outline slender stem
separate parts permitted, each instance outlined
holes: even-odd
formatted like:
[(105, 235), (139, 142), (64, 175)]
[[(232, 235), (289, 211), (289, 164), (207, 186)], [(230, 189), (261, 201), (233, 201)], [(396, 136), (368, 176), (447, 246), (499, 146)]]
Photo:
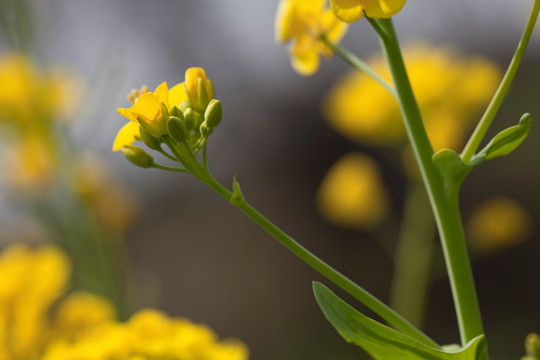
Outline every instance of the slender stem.
[(337, 55), (338, 55), (356, 69), (370, 77), (388, 91), (392, 96), (396, 97), (396, 93), (394, 88), (385, 80), (378, 74), (366, 63), (351, 52), (346, 48), (341, 45), (333, 43), (323, 36), (322, 35), (321, 39), (324, 43), (331, 47)]
[(404, 216), (395, 255), (390, 302), (391, 307), (401, 314), (413, 324), (420, 328), (423, 322), (424, 311), (428, 289), (430, 281), (435, 229), (435, 223), (432, 217), (428, 198), (422, 183), (413, 179), (410, 184), (404, 211)]
[(411, 88), (395, 31), (391, 19), (378, 20), (379, 25), (384, 27), (387, 35), (380, 35), (381, 44), (392, 74), (407, 133), (421, 172), (434, 213), (445, 256), (460, 332), (462, 344), (466, 343), (477, 336), (483, 334), (483, 327), (471, 268), (466, 247), (458, 205), (458, 188), (448, 191), (444, 186), (441, 178), (432, 160), (433, 151), (423, 124), (420, 112)]
[(178, 161), (175, 157), (166, 152), (164, 149), (160, 148), (157, 150), (163, 155), (169, 159), (174, 161)]
[(151, 166), (151, 167), (165, 170), (170, 171), (186, 173), (190, 171), (187, 170), (182, 168), (176, 168), (163, 165), (155, 163), (154, 162)]
[(463, 162), (468, 163), (477, 150), (485, 135), (493, 121), (508, 92), (516, 74), (533, 31), (540, 9), (540, 0), (535, 0), (529, 19), (523, 34), (512, 60), (502, 81), (497, 91), (467, 143), (461, 155)]
[[(276, 226), (246, 202), (244, 201), (237, 207), (268, 233), (276, 239), (291, 252), (321, 274), (361, 302), (398, 330), (424, 344), (438, 348), (439, 345), (397, 313), (361, 287), (325, 263), (319, 258), (310, 252)], [(230, 201), (232, 193), (208, 174), (208, 178), (203, 180), (207, 185), (224, 198)]]

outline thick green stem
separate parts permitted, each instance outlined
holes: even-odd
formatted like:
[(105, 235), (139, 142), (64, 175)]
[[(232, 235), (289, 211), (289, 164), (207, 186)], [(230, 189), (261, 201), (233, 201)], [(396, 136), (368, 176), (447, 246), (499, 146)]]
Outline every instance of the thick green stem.
[(335, 53), (352, 66), (359, 71), (365, 74), (371, 78), (379, 84), (384, 88), (392, 95), (396, 97), (395, 89), (385, 80), (378, 74), (366, 63), (361, 59), (351, 52), (346, 48), (338, 44), (333, 43), (323, 36), (321, 39), (324, 43), (331, 47)]
[(409, 81), (399, 45), (392, 22), (389, 18), (388, 20), (377, 20), (379, 25), (386, 30), (379, 33), (383, 50), (389, 66), (394, 82), (407, 133), (422, 175), (434, 213), (443, 248), (457, 315), (462, 344), (466, 343), (477, 336), (483, 334), (483, 327), (473, 277), (463, 233), (458, 203), (458, 188), (448, 192), (432, 160), (433, 151), (423, 124), (420, 112)]
[(466, 145), (461, 155), (462, 159), (465, 163), (469, 162), (475, 153), (493, 121), (508, 92), (516, 74), (533, 31), (540, 9), (540, 0), (535, 0), (529, 19), (521, 39), (512, 60), (502, 81), (497, 91)]
[[(398, 330), (407, 335), (427, 345), (439, 347), (435, 342), (392, 309), (386, 305), (362, 288), (314, 255), (281, 230), (246, 202), (242, 201), (237, 207), (268, 233), (276, 239), (291, 252), (328, 279), (357, 299)], [(225, 199), (229, 201), (231, 200), (232, 193), (209, 175), (203, 181), (211, 188)]]
[(406, 201), (400, 235), (395, 252), (390, 302), (391, 307), (417, 327), (421, 328), (425, 311), (426, 298), (431, 278), (431, 270), (435, 229), (435, 223), (432, 217), (430, 205), (425, 189), (420, 181), (412, 180)]

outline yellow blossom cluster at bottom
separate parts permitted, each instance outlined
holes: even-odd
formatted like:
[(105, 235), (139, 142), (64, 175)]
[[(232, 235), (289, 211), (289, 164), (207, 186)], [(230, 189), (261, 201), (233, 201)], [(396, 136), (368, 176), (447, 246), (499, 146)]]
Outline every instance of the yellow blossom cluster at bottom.
[(12, 245), (0, 254), (0, 360), (201, 360), (248, 360), (248, 347), (236, 340), (220, 341), (212, 330), (205, 325), (195, 324), (186, 319), (172, 318), (156, 310), (142, 310), (133, 315), (127, 323), (117, 322), (115, 310), (108, 300), (85, 292), (75, 292), (63, 298), (71, 272), (68, 258), (59, 248), (50, 245), (33, 248), (23, 245)]
[(98, 325), (87, 331), (83, 332), (75, 339), (63, 339), (51, 342), (42, 360), (55, 360), (59, 359), (72, 360), (151, 360), (157, 359), (170, 360), (243, 360), (248, 358), (248, 350), (244, 344), (236, 340), (229, 340), (219, 341), (213, 331), (205, 325), (195, 324), (186, 319), (168, 317), (159, 311), (148, 309), (137, 312), (127, 323), (109, 322)]

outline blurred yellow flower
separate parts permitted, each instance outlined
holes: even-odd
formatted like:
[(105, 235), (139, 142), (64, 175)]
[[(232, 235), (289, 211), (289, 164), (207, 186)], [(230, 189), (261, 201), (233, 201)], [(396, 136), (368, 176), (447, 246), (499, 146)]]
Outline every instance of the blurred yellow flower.
[(393, 16), (402, 9), (406, 1), (407, 0), (330, 0), (330, 5), (336, 16), (342, 20), (350, 23), (358, 20), (363, 17), (364, 13), (371, 18), (389, 18)]
[(292, 41), (292, 45), (290, 51), (292, 68), (301, 75), (310, 75), (316, 72), (320, 63), (319, 55), (323, 55), (327, 58), (333, 55), (333, 50), (320, 39), (324, 35), (328, 40), (334, 43), (338, 43), (344, 35), (347, 29), (347, 25), (336, 18), (333, 12), (327, 8), (326, 0), (280, 0), (275, 20), (275, 38), (280, 43)]
[(44, 130), (52, 119), (61, 119), (71, 116), (80, 98), (82, 87), (78, 78), (71, 72), (59, 69), (50, 69), (43, 72), (21, 53), (0, 56), (0, 107), (0, 121), (7, 122), (13, 127), (26, 131), (32, 131), (36, 129)]
[(476, 208), (468, 221), (467, 228), (470, 240), (471, 249), (481, 253), (488, 253), (504, 249), (508, 247), (525, 241), (530, 233), (532, 224), (530, 217), (524, 208), (514, 200), (510, 198), (501, 196), (496, 196), (485, 201)]
[[(480, 56), (463, 57), (450, 48), (441, 47), (437, 48), (422, 44), (405, 47), (404, 54), (410, 80), (423, 116), (426, 129), (435, 151), (445, 148), (456, 148), (462, 145), (464, 138), (481, 110), (489, 102), (501, 79), (501, 72), (494, 63)], [(406, 136), (398, 105), (393, 97), (378, 84), (366, 76), (357, 72), (353, 72), (342, 80), (332, 89), (323, 105), (324, 114), (329, 122), (336, 130), (352, 140), (373, 145), (401, 145), (405, 143)], [(390, 74), (382, 58), (376, 57), (368, 61), (371, 67), (390, 82)]]
[(6, 179), (11, 187), (20, 190), (28, 191), (38, 195), (43, 195), (43, 192), (51, 187), (57, 175), (58, 167), (58, 163), (56, 149), (53, 141), (45, 136), (38, 134), (27, 134), (12, 140), (4, 155), (7, 167), (10, 170), (5, 173)]
[(106, 230), (115, 234), (124, 232), (130, 226), (134, 223), (138, 216), (140, 210), (137, 196), (124, 186), (113, 176), (114, 171), (108, 167), (101, 161), (95, 157), (87, 155), (78, 157), (73, 173), (73, 184), (75, 192), (84, 203), (90, 210), (99, 224)]
[(34, 250), (22, 245), (13, 245), (4, 251), (0, 256), (0, 359), (28, 359), (35, 358), (44, 347), (49, 328), (48, 315), (53, 303), (65, 292), (67, 283), (69, 279), (70, 265), (66, 255), (57, 248), (52, 246), (44, 246)]
[(176, 318), (171, 318), (156, 310), (146, 309), (134, 314), (128, 322), (123, 324), (110, 322), (83, 333), (74, 341), (58, 340), (50, 346), (43, 359), (48, 360), (54, 360), (58, 359), (69, 360), (89, 359), (94, 360), (131, 360), (135, 359), (148, 360), (158, 359), (179, 360), (198, 360), (202, 359), (223, 360), (247, 360), (249, 355), (247, 347), (242, 343), (236, 340), (226, 340), (220, 341), (212, 330), (203, 325), (195, 324), (186, 319)]
[(328, 171), (321, 183), (317, 196), (317, 204), (322, 215), (330, 222), (338, 226), (348, 228), (370, 228), (378, 224), (386, 214), (388, 209), (388, 200), (378, 168), (374, 160), (367, 156), (359, 153), (350, 153), (337, 161)]
[(67, 256), (59, 248), (50, 245), (33, 248), (22, 245), (13, 245), (0, 253), (0, 360), (27, 360), (31, 359), (54, 360), (154, 360), (158, 359), (177, 360), (247, 360), (249, 354), (246, 346), (238, 340), (219, 340), (213, 331), (205, 325), (195, 324), (186, 319), (172, 318), (158, 311), (150, 309), (139, 311), (126, 323), (116, 321), (116, 313), (111, 303), (106, 299), (84, 292), (75, 292), (63, 299), (71, 270)]

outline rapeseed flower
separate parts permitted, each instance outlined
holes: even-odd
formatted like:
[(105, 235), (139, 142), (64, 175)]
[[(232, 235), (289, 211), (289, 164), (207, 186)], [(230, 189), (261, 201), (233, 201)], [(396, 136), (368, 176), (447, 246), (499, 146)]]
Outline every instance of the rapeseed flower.
[(292, 42), (290, 50), (292, 68), (301, 75), (310, 75), (316, 72), (320, 64), (320, 55), (328, 58), (333, 55), (333, 50), (320, 39), (324, 35), (331, 43), (338, 43), (344, 35), (347, 29), (347, 25), (339, 20), (327, 6), (325, 0), (281, 0), (278, 6), (275, 21), (275, 33), (276, 41), (280, 43)]
[(330, 222), (338, 226), (346, 228), (369, 228), (378, 225), (388, 211), (388, 200), (378, 168), (374, 160), (368, 156), (358, 153), (350, 153), (340, 159), (329, 169), (321, 183), (317, 196), (317, 202), (320, 213)]
[(131, 360), (135, 359), (146, 360), (248, 360), (248, 348), (238, 340), (220, 340), (209, 327), (180, 318), (171, 318), (159, 311), (149, 309), (138, 311), (127, 323), (117, 322), (115, 309), (107, 299), (85, 292), (74, 292), (65, 297), (71, 269), (67, 256), (58, 247), (50, 245), (33, 248), (23, 245), (11, 245), (0, 254), (0, 360), (26, 360), (30, 359), (53, 360)]
[(406, 1), (407, 0), (330, 0), (330, 5), (336, 16), (343, 21), (350, 22), (356, 21), (363, 17), (364, 14), (372, 18), (389, 18), (393, 16), (402, 9)]
[(130, 360), (134, 359), (147, 360), (198, 360), (202, 359), (221, 360), (248, 360), (248, 350), (244, 344), (236, 340), (219, 340), (213, 331), (205, 325), (195, 324), (186, 319), (178, 318), (171, 318), (156, 310), (147, 309), (136, 312), (127, 323), (108, 322), (83, 333), (73, 341), (69, 341), (61, 339), (52, 343), (42, 360), (54, 360), (58, 359), (71, 360), (87, 359), (92, 360)]
[(470, 236), (470, 243), (471, 249), (479, 253), (491, 253), (521, 243), (526, 240), (531, 231), (532, 221), (526, 210), (517, 202), (509, 197), (498, 196), (489, 199), (480, 204), (473, 212), (470, 217), (467, 224), (467, 229)]
[(66, 290), (67, 283), (69, 279), (70, 265), (67, 256), (55, 246), (44, 246), (34, 250), (22, 245), (14, 245), (4, 250), (0, 257), (0, 359), (15, 360), (37, 358), (46, 344), (48, 332), (50, 328), (48, 317), (49, 312), (53, 304)]
[(121, 150), (124, 146), (128, 146), (137, 140), (143, 140), (141, 132), (144, 131), (157, 139), (167, 134), (167, 123), (170, 115), (185, 116), (181, 113), (187, 111), (196, 119), (190, 125), (190, 129), (198, 128), (202, 123), (205, 111), (214, 98), (214, 88), (211, 81), (207, 77), (203, 68), (189, 68), (185, 74), (185, 81), (169, 89), (166, 82), (161, 83), (152, 93), (145, 85), (139, 90), (132, 90), (127, 97), (134, 104), (129, 108), (118, 108), (119, 113), (130, 120), (118, 133), (113, 144), (113, 151)]
[[(496, 89), (502, 76), (501, 72), (493, 62), (481, 56), (462, 56), (452, 49), (443, 47), (435, 48), (422, 43), (405, 48), (404, 55), (411, 84), (423, 116), (426, 129), (435, 151), (445, 148), (455, 149), (463, 144), (464, 138), (481, 110), (487, 105)], [(358, 72), (353, 72), (340, 81), (330, 92), (323, 106), (324, 113), (331, 126), (351, 140), (372, 145), (387, 146), (403, 146), (406, 141), (406, 135), (398, 105), (392, 95), (370, 78)], [(369, 65), (384, 78), (391, 83), (391, 77), (383, 59), (378, 56), (368, 60)]]

